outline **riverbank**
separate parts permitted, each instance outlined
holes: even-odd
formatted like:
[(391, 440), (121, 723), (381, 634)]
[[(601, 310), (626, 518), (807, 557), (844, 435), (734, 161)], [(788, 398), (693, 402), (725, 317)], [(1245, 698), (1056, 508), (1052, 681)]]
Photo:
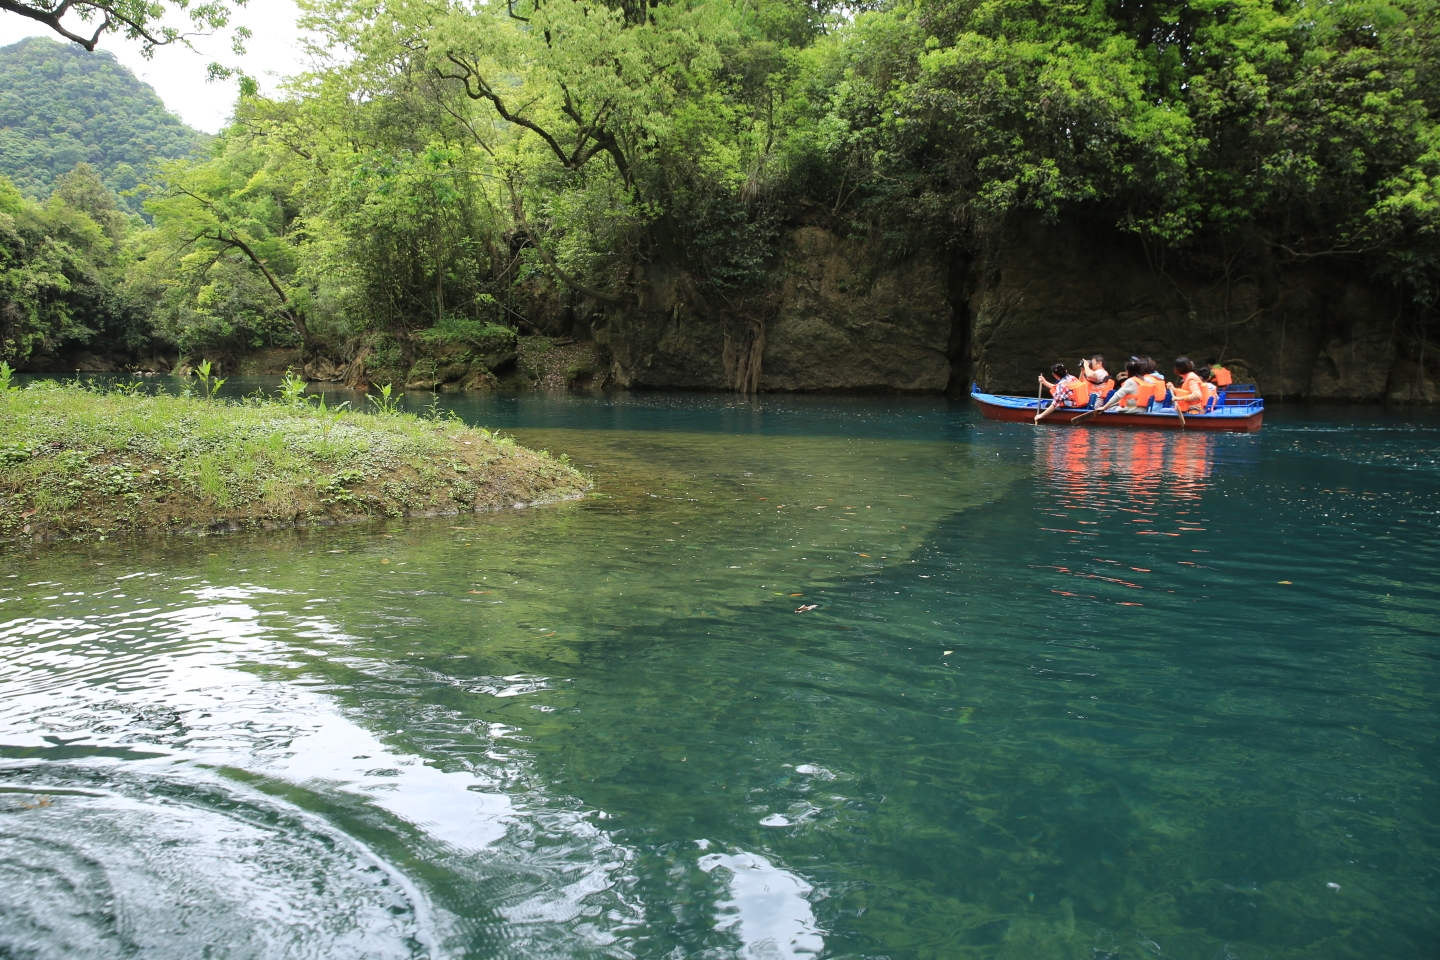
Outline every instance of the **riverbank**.
[(0, 540), (104, 537), (155, 532), (213, 532), (489, 510), (577, 497), (589, 486), (587, 478), (563, 461), (455, 420), (427, 419), (404, 413), (364, 413), (256, 398), (237, 403), (197, 398), (108, 392), (72, 385), (40, 382), (0, 393)]

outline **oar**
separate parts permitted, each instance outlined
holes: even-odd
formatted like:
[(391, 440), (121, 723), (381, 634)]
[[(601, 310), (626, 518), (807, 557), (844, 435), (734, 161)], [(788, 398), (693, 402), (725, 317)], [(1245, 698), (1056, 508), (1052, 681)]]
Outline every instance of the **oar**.
[(1172, 389), (1171, 392), (1172, 402), (1175, 407), (1182, 431), (1186, 429), (1185, 417), (1179, 405), (1178, 400), (1174, 400), (1174, 393)]

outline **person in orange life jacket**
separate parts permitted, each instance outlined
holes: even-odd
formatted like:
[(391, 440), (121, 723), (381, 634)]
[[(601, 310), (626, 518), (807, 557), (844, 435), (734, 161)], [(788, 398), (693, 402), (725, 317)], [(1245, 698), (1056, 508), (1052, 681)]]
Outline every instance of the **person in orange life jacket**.
[(1115, 387), (1115, 382), (1110, 377), (1105, 368), (1103, 356), (1097, 354), (1088, 360), (1083, 360), (1081, 378), (1087, 380), (1093, 393), (1098, 394), (1103, 398), (1109, 394)]
[(1151, 383), (1146, 378), (1147, 362), (1133, 355), (1125, 364), (1125, 377), (1117, 388), (1098, 409), (1103, 411), (1113, 409), (1119, 412), (1133, 413), (1145, 409), (1152, 395)]
[(1181, 383), (1173, 389), (1173, 396), (1176, 409), (1183, 414), (1200, 414), (1204, 412), (1206, 396), (1203, 383), (1190, 359), (1182, 356), (1174, 360), (1174, 373)]
[(1218, 387), (1211, 380), (1211, 368), (1207, 366), (1201, 366), (1194, 371), (1201, 380), (1205, 393), (1207, 413), (1212, 407), (1212, 400), (1214, 405), (1218, 405)]
[(1222, 366), (1216, 361), (1212, 360), (1208, 364), (1211, 370), (1211, 374), (1208, 379), (1219, 388), (1225, 388), (1229, 386), (1233, 383), (1233, 377), (1230, 371), (1226, 368)]
[(1036, 422), (1059, 407), (1080, 407), (1089, 405), (1090, 387), (1089, 382), (1069, 374), (1065, 364), (1057, 363), (1051, 367), (1051, 374), (1056, 377), (1056, 383), (1051, 383), (1042, 374), (1039, 378), (1039, 383), (1047, 387), (1053, 398), (1049, 407), (1042, 411), (1037, 411)]
[(1149, 382), (1152, 396), (1154, 400), (1154, 406), (1158, 407), (1165, 403), (1170, 390), (1170, 385), (1158, 371), (1158, 366), (1152, 358), (1145, 357), (1141, 358), (1145, 363), (1147, 368), (1144, 375)]

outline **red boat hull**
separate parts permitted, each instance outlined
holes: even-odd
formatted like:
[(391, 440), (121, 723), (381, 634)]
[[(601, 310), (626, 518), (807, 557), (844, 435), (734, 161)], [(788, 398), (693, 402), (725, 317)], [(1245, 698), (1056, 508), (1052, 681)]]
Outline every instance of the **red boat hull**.
[[(1263, 419), (1263, 405), (1258, 402), (1244, 405), (1248, 409), (1186, 416), (1183, 422), (1174, 411), (1126, 413), (1107, 412), (1086, 417), (1077, 425), (1081, 427), (1109, 427), (1201, 431), (1254, 432), (1260, 430)], [(998, 421), (1035, 424), (1036, 401), (1025, 398), (996, 397), (987, 400), (990, 395), (971, 393), (986, 418)], [(1048, 414), (1038, 423), (1042, 426), (1070, 426), (1089, 410), (1081, 409), (1060, 409)], [(1029, 404), (1025, 406), (1015, 405), (1017, 401)]]

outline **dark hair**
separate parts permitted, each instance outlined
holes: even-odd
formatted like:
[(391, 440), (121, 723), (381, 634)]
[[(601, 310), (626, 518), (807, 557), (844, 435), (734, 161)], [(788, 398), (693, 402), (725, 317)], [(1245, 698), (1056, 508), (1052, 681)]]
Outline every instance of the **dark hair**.
[(1091, 364), (1098, 363), (1103, 365), (1105, 361), (1103, 355), (1096, 354), (1090, 358)]
[(1203, 365), (1195, 369), (1195, 371), (1202, 380), (1208, 380), (1212, 374), (1211, 367)]
[(1174, 364), (1175, 369), (1183, 374), (1188, 374), (1195, 371), (1195, 365), (1189, 358), (1183, 356), (1176, 358)]
[(1125, 365), (1126, 373), (1132, 376), (1141, 376), (1147, 372), (1146, 361), (1141, 358), (1136, 356), (1131, 356)]
[(1145, 365), (1145, 369), (1143, 372), (1147, 374), (1157, 372), (1158, 367), (1153, 359), (1148, 356), (1141, 358)]
[(1051, 374), (1057, 378), (1063, 378), (1068, 376), (1068, 368), (1062, 363), (1056, 363), (1051, 368)]

